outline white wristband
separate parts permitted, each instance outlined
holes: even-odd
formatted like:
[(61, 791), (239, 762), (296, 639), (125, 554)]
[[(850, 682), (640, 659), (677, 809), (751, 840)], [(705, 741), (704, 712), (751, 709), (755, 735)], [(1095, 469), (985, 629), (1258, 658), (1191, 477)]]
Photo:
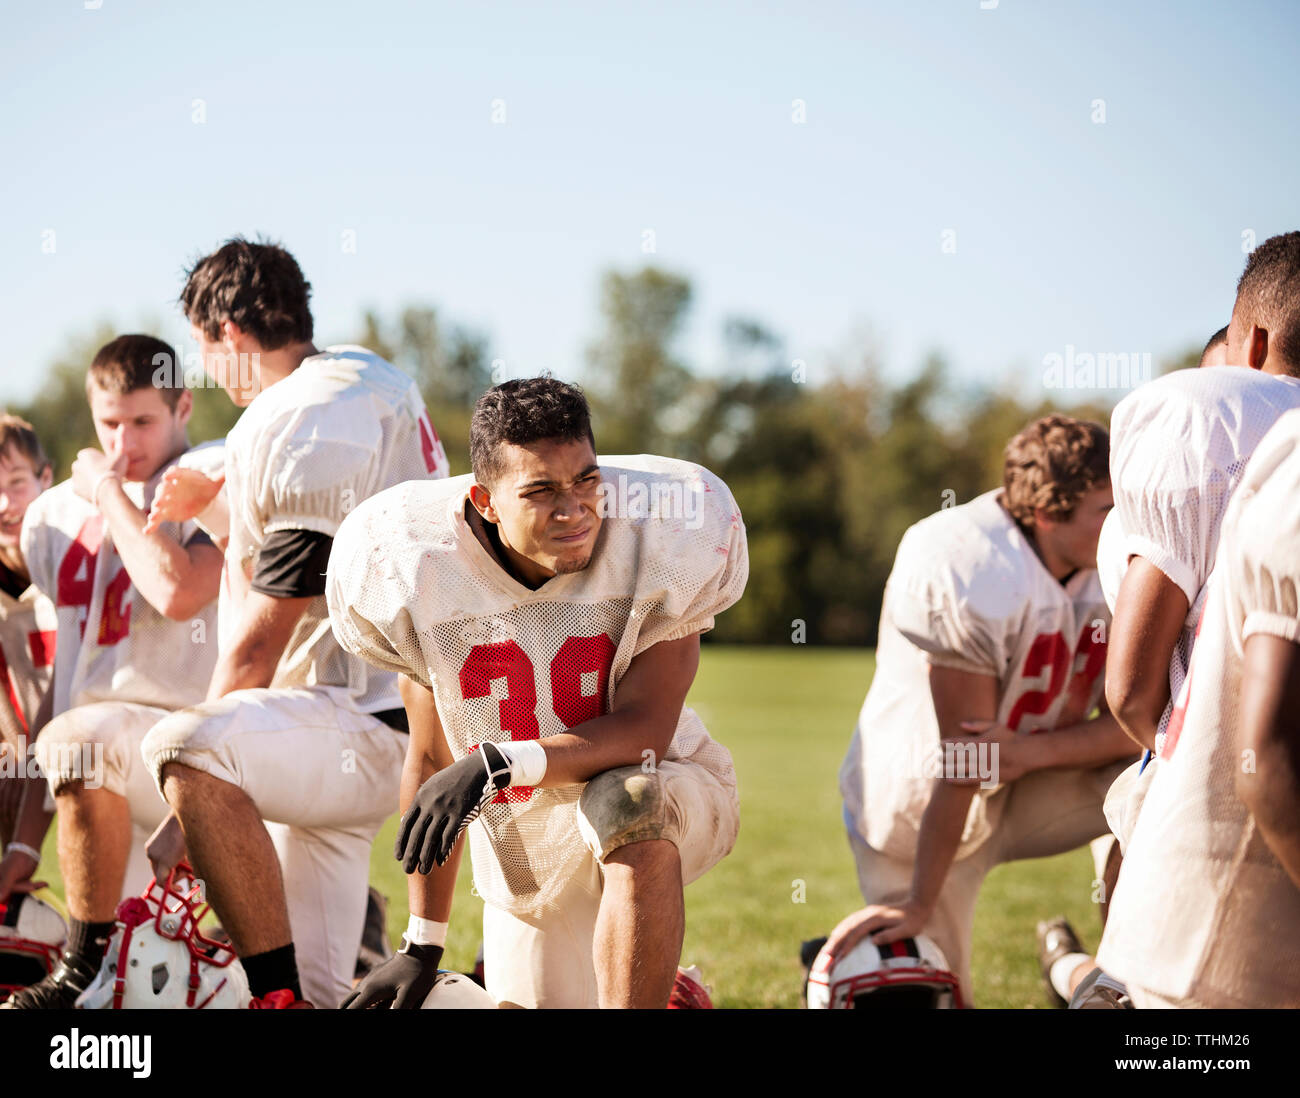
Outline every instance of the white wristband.
[(511, 773), (511, 786), (538, 786), (544, 777), (547, 769), (547, 756), (544, 748), (538, 740), (525, 740), (494, 744), (507, 760)]
[(449, 924), (445, 922), (440, 922), (424, 919), (411, 913), (404, 937), (409, 944), (443, 947), (445, 943)]
[(98, 492), (105, 480), (111, 478), (121, 482), (121, 475), (113, 470), (109, 470), (100, 474), (92, 486), (91, 495), (91, 502), (97, 507), (98, 505), (97, 500)]
[(10, 841), (6, 848), (6, 854), (15, 851), (26, 854), (33, 859), (39, 864), (41, 857), (41, 852), (27, 844), (16, 841)]

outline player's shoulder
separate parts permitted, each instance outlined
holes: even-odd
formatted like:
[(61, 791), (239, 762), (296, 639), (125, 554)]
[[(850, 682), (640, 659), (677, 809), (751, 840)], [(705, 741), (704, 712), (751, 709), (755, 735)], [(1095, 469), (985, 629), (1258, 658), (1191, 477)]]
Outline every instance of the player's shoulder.
[(1035, 589), (1036, 569), (1042, 570), (1032, 546), (1000, 501), (1001, 490), (991, 490), (966, 503), (941, 510), (908, 528), (900, 543), (891, 580), (894, 587), (933, 602), (937, 600), (959, 605), (987, 618), (1011, 616)]
[(1236, 523), (1239, 541), (1244, 527), (1251, 529), (1262, 543), (1272, 542), (1282, 531), (1300, 529), (1300, 509), (1295, 506), (1300, 496), (1300, 408), (1284, 413), (1260, 442), (1247, 466), (1233, 502), (1238, 513)]
[(739, 509), (729, 488), (721, 477), (705, 467), (686, 460), (646, 454), (602, 456), (599, 461), (602, 477), (601, 493), (608, 516), (618, 519), (672, 518), (675, 508), (693, 509), (711, 518), (739, 519)]
[(184, 468), (194, 469), (214, 479), (224, 470), (226, 444), (224, 438), (198, 443), (179, 455), (174, 464)]
[[(1222, 423), (1234, 424), (1258, 409), (1277, 413), (1300, 406), (1300, 380), (1278, 376), (1239, 366), (1215, 366), (1175, 371), (1142, 385), (1119, 402), (1112, 415), (1112, 434), (1122, 443), (1129, 432), (1144, 431), (1163, 425), (1170, 428)], [(1162, 440), (1167, 444), (1179, 440), (1167, 437)]]
[(29, 504), (24, 517), (24, 530), (34, 532), (41, 528), (62, 527), (73, 521), (78, 523), (98, 510), (75, 492), (70, 478), (52, 486), (41, 493)]
[(413, 592), (420, 588), (420, 570), (436, 562), (459, 556), (462, 548), (456, 516), (474, 480), (470, 473), (450, 479), (406, 481), (383, 490), (365, 499), (345, 517), (335, 537), (329, 565), (343, 579), (363, 580), (367, 571), (377, 568)]

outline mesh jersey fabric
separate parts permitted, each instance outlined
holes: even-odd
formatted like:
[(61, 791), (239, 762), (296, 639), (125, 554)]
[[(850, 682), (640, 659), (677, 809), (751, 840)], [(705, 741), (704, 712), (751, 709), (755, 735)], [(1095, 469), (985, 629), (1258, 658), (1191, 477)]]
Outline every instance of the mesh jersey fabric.
[(0, 590), (0, 685), (0, 737), (17, 746), (19, 737), (28, 737), (31, 722), (48, 687), (52, 671), (56, 641), (57, 619), (53, 605), (34, 585), (30, 585), (18, 598)]
[[(52, 716), (91, 702), (114, 701), (177, 709), (203, 701), (216, 660), (216, 604), (213, 600), (191, 618), (179, 622), (165, 617), (138, 592), (115, 548), (106, 522), (96, 506), (75, 493), (69, 480), (42, 493), (28, 506), (20, 542), (34, 585), (54, 604), (57, 634), (53, 671), (54, 689)], [(136, 506), (146, 512), (167, 467), (178, 464), (212, 474), (220, 470), (224, 451), (220, 443), (197, 446), (161, 468), (147, 483), (123, 482), (123, 490)], [(208, 537), (192, 522), (163, 524), (162, 530), (183, 545)]]
[(1140, 387), (1117, 405), (1111, 420), (1111, 474), (1115, 505), (1099, 540), (1098, 565), (1111, 608), (1131, 556), (1142, 556), (1181, 588), (1190, 607), (1169, 667), (1171, 698), (1157, 729), (1162, 739), (1188, 667), (1207, 582), (1214, 566), (1220, 528), (1229, 500), (1255, 447), (1283, 413), (1300, 405), (1300, 380), (1261, 373), (1244, 367), (1224, 366), (1176, 371)]
[(1251, 635), (1265, 634), (1300, 643), (1300, 410), (1284, 415), (1257, 448), (1223, 520), (1218, 562), (1209, 586), (1200, 634), (1155, 775), (1127, 850), (1122, 874), (1112, 902), (1097, 963), (1115, 976), (1165, 998), (1207, 1007), (1300, 1007), (1300, 944), (1293, 930), (1300, 924), (1300, 891), (1272, 853), (1234, 787), (1244, 762), (1239, 740), (1244, 645)]
[[(257, 395), (227, 437), (226, 487), (230, 526), (220, 604), (220, 632), (223, 644), (230, 641), (260, 553), (270, 535), (279, 531), (306, 530), (333, 537), (347, 514), (369, 496), (404, 481), (447, 477), (448, 461), (413, 380), (365, 348), (340, 344), (308, 357), (288, 376)], [(324, 594), (307, 604), (272, 678), (271, 688), (318, 685), (346, 687), (360, 710), (371, 713), (401, 707), (394, 674), (369, 667), (340, 648), (331, 630)]]
[[(632, 658), (656, 644), (707, 631), (717, 614), (739, 599), (748, 576), (744, 521), (727, 486), (709, 471), (686, 462), (642, 455), (602, 460), (602, 492), (610, 503), (589, 566), (581, 572), (555, 576), (533, 591), (513, 580), (479, 543), (463, 514), (473, 477), (403, 485), (374, 497), (346, 519), (338, 534), (329, 567), (328, 594), (335, 631), (344, 647), (380, 667), (404, 673), (431, 689), (450, 750), (459, 760), (480, 742), (550, 737), (607, 712)], [(476, 887), (487, 903), (520, 917), (552, 908), (566, 881), (589, 855), (578, 831), (576, 812), (581, 783), (562, 787), (503, 790), (469, 829)], [(684, 707), (666, 758), (696, 762), (734, 790), (735, 780), (729, 752), (709, 737), (697, 713)]]
[[(839, 778), (849, 824), (873, 849), (897, 858), (912, 858), (923, 813), (929, 802), (940, 737), (929, 684), (930, 663), (997, 678), (997, 721), (1019, 732), (1039, 732), (1081, 721), (1097, 705), (1102, 689), (1109, 615), (1095, 570), (1080, 570), (1063, 585), (1048, 572), (994, 489), (963, 505), (940, 511), (909, 528), (901, 540), (884, 595), (874, 677), (863, 704)], [(974, 797), (956, 856), (962, 858), (988, 839), (1001, 816), (1005, 799), (996, 792)]]

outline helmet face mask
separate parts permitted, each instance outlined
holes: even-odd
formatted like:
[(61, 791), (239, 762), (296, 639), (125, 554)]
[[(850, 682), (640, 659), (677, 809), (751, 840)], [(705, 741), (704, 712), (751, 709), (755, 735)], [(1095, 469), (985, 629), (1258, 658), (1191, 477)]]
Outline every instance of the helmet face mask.
[(53, 970), (59, 959), (67, 935), (66, 924), (56, 909), (33, 894), (13, 893), (6, 905), (0, 905), (0, 1001), (4, 1001), (15, 991), (40, 981)]
[(924, 936), (919, 935), (884, 947), (885, 952), (867, 938), (833, 962), (822, 948), (810, 969), (807, 990), (808, 1007), (812, 1009), (947, 1009), (963, 1007), (959, 982), (936, 944)]
[(203, 935), (199, 925), (209, 909), (202, 897), (202, 886), (189, 866), (182, 862), (171, 873), (165, 886), (153, 881), (141, 896), (124, 899), (117, 909), (117, 924), (98, 975), (78, 1000), (78, 1006), (87, 1009), (171, 1008), (184, 1009), (246, 1008), (251, 998), (246, 976), (231, 946)]

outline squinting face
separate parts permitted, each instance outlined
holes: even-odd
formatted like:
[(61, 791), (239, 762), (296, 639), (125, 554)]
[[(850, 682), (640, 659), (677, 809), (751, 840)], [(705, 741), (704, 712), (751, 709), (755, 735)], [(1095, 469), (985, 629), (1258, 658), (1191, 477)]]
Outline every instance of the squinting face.
[(1074, 569), (1091, 569), (1097, 567), (1097, 547), (1102, 526), (1113, 505), (1112, 485), (1108, 482), (1088, 490), (1078, 501), (1069, 520), (1054, 524), (1050, 533), (1054, 551)]
[(92, 382), (90, 386), (90, 406), (99, 443), (105, 454), (125, 454), (128, 462), (123, 477), (130, 481), (148, 481), (167, 460), (185, 447), (185, 425), (189, 417), (193, 395), (183, 392), (175, 410), (169, 408), (160, 391), (152, 387), (141, 388), (125, 394), (109, 393)]
[(483, 518), (497, 523), (499, 537), (526, 578), (538, 584), (553, 575), (582, 571), (589, 564), (602, 520), (599, 511), (601, 477), (593, 445), (586, 439), (578, 441), (544, 440), (524, 446), (501, 444), (500, 455), (504, 470), (490, 490)]
[(29, 459), (11, 447), (0, 454), (0, 548), (13, 549), (18, 548), (22, 523), (27, 507), (50, 483), (51, 473), (48, 467), (41, 476), (37, 475)]

